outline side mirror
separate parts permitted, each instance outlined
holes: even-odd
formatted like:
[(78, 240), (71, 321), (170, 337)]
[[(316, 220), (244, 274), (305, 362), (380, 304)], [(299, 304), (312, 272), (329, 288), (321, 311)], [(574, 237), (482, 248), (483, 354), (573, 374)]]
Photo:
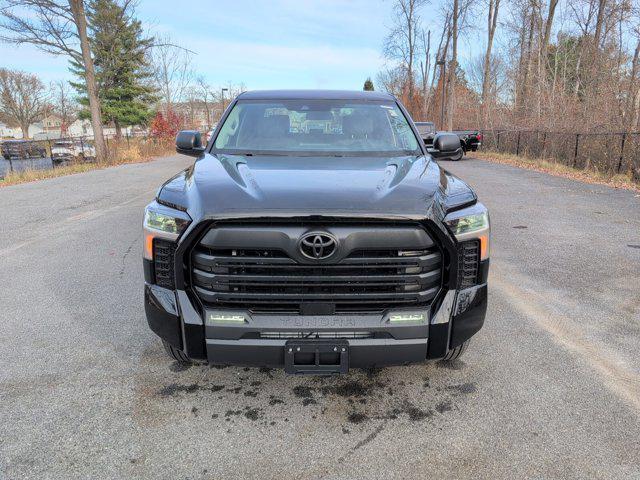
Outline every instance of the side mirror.
[(436, 158), (456, 158), (460, 155), (462, 148), (460, 139), (457, 135), (448, 133), (437, 133), (433, 141), (433, 150), (430, 151), (431, 155)]
[(185, 130), (178, 133), (176, 139), (176, 152), (182, 154), (197, 157), (201, 156), (204, 151), (204, 147), (202, 145), (202, 141), (200, 131)]

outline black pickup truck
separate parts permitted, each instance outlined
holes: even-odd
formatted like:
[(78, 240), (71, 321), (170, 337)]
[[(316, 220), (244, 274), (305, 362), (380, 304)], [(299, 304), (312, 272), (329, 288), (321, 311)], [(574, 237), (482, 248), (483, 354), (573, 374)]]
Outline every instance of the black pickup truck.
[[(468, 130), (463, 131), (441, 132), (437, 132), (433, 122), (415, 122), (416, 127), (427, 148), (431, 148), (433, 144), (433, 140), (436, 134), (441, 133), (449, 133), (457, 135), (459, 137), (463, 155), (464, 154), (469, 151), (476, 151), (482, 144), (482, 133), (478, 131)], [(453, 160), (458, 160), (463, 157), (461, 155), (449, 158)]]
[(404, 108), (393, 96), (377, 92), (319, 91), (266, 91), (241, 93), (228, 108), (205, 147), (198, 131), (181, 131), (176, 138), (177, 152), (197, 158), (191, 166), (164, 183), (144, 214), (144, 243), (145, 311), (150, 328), (160, 336), (169, 355), (178, 362), (202, 361), (217, 364), (282, 367), (289, 373), (304, 374), (346, 373), (350, 367), (370, 367), (459, 357), (485, 320), (490, 229), (488, 212), (468, 185), (431, 160), (460, 149), (458, 136), (437, 134), (429, 153)]
[(482, 144), (482, 133), (478, 131), (472, 130), (465, 130), (455, 131), (455, 130), (451, 132), (459, 137), (463, 148), (465, 152), (472, 151), (477, 151)]

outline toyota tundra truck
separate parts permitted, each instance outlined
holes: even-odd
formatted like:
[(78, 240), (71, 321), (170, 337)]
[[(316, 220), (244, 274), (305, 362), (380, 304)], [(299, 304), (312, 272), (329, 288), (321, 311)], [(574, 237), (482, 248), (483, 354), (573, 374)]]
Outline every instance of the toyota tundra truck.
[(466, 183), (441, 168), (435, 159), (449, 156), (461, 146), (457, 135), (438, 134), (429, 153), (404, 106), (394, 97), (380, 92), (320, 91), (257, 91), (241, 93), (230, 105), (205, 146), (197, 131), (181, 131), (176, 138), (176, 152), (195, 157), (195, 162), (162, 185), (144, 213), (144, 301), (149, 328), (159, 336), (171, 357), (180, 363), (207, 362), (211, 364), (279, 367), (292, 374), (322, 374), (345, 373), (351, 368), (367, 368), (458, 358), (483, 325), (487, 304), (487, 280), (490, 250), (489, 212)]

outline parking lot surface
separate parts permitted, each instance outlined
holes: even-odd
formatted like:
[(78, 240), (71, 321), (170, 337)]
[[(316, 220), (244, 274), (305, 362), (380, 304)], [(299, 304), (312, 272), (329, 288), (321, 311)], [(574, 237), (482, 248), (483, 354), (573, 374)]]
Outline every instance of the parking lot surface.
[(227, 478), (640, 478), (640, 195), (472, 159), (441, 164), (468, 181), (491, 211), (493, 230), (489, 308), (485, 325), (460, 361), (352, 372), (339, 378), (291, 377), (278, 370), (199, 366), (184, 368), (169, 360), (146, 324), (142, 301), (141, 234), (142, 210), (162, 181), (189, 164), (188, 158), (175, 156), (144, 164), (129, 165), (0, 189), (0, 289), (1, 347), (5, 354), (0, 371), (0, 478), (169, 478), (192, 479)]

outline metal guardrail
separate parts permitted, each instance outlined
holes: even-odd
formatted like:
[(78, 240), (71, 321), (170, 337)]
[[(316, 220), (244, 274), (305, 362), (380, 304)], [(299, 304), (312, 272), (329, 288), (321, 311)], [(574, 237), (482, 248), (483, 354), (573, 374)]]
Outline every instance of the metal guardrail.
[(549, 159), (565, 165), (580, 169), (594, 168), (600, 171), (617, 174), (633, 173), (634, 177), (640, 174), (640, 132), (579, 133), (575, 132), (558, 132), (535, 130), (484, 130), (483, 135), (483, 148), (491, 150), (534, 158)]

